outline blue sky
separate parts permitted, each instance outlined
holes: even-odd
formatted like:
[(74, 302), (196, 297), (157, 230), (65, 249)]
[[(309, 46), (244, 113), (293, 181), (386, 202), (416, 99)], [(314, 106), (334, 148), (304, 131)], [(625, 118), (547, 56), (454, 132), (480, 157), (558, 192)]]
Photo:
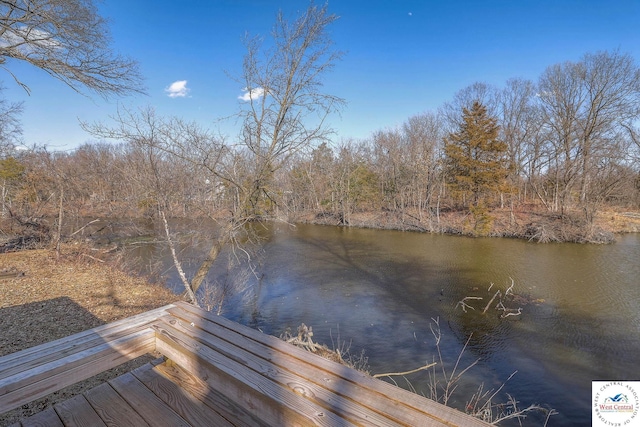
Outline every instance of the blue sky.
[[(640, 61), (640, 0), (482, 0), (399, 1), (379, 0), (359, 1), (329, 1), (329, 10), (341, 17), (330, 30), (337, 48), (345, 52), (344, 58), (326, 78), (325, 87), (329, 93), (342, 97), (348, 102), (340, 117), (334, 117), (330, 123), (337, 131), (337, 138), (363, 138), (380, 129), (399, 125), (410, 116), (437, 108), (451, 99), (456, 92), (477, 81), (502, 86), (507, 79), (514, 77), (536, 80), (546, 67), (563, 61), (575, 61), (588, 52), (618, 49)], [(131, 108), (152, 106), (160, 113), (197, 121), (234, 137), (237, 131), (233, 122), (217, 120), (237, 112), (243, 88), (229, 76), (239, 75), (245, 50), (241, 40), (245, 33), (268, 35), (279, 8), (291, 15), (307, 6), (307, 1), (228, 0), (179, 2), (162, 0), (105, 0), (98, 4), (102, 14), (109, 19), (114, 49), (139, 61), (149, 95), (123, 98), (106, 101), (98, 96), (86, 98), (40, 71), (15, 62), (6, 65), (32, 89), (30, 97), (14, 83), (10, 75), (0, 69), (0, 80), (6, 88), (3, 94), (12, 101), (24, 101), (23, 127), (25, 144), (45, 144), (53, 150), (71, 149), (94, 139), (79, 128), (78, 121), (106, 121), (119, 104)]]

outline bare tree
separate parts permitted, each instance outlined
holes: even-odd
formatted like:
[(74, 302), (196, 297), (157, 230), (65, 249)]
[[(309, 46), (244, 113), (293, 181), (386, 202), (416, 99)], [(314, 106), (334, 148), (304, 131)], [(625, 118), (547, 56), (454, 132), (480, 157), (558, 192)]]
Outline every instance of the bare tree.
[[(535, 104), (535, 86), (531, 81), (519, 79), (510, 79), (499, 94), (499, 108), (500, 138), (508, 145), (509, 167), (509, 181), (511, 221), (514, 222), (514, 199), (519, 193), (521, 200), (526, 198), (526, 187), (523, 179), (526, 174), (527, 166), (530, 161), (528, 155), (534, 153), (535, 137), (539, 128), (539, 123), (537, 119)], [(503, 196), (501, 193), (501, 205), (504, 206)]]
[(39, 68), (68, 85), (74, 90), (81, 93), (86, 89), (105, 97), (109, 95), (125, 95), (131, 92), (141, 92), (141, 75), (134, 61), (116, 54), (109, 48), (110, 38), (106, 22), (99, 14), (93, 0), (0, 0), (0, 67), (9, 73), (28, 93), (30, 88), (18, 78), (10, 69), (11, 60), (22, 61)]
[(514, 177), (522, 176), (526, 161), (526, 151), (531, 139), (537, 130), (534, 100), (535, 94), (535, 85), (531, 81), (519, 79), (510, 79), (500, 93), (499, 98), (499, 104), (500, 108), (499, 121), (501, 125), (501, 138), (508, 146), (511, 169)]
[[(403, 125), (403, 132), (409, 151), (408, 158), (414, 196), (419, 212), (420, 221), (422, 218), (422, 212), (426, 209), (428, 213), (429, 229), (433, 230), (432, 217), (432, 200), (438, 186), (440, 172), (437, 161), (443, 138), (443, 126), (440, 118), (436, 113), (428, 112), (410, 117)], [(435, 215), (438, 216), (438, 204), (435, 208)]]
[(289, 170), (286, 177), (287, 191), (292, 195), (286, 199), (288, 208), (295, 212), (306, 211), (313, 211), (320, 215), (325, 215), (332, 206), (333, 195), (331, 189), (333, 174), (334, 153), (327, 143), (323, 142), (308, 154), (302, 153), (288, 162)]
[(588, 223), (593, 224), (596, 206), (594, 202), (602, 196), (597, 194), (599, 186), (593, 186), (595, 175), (602, 173), (600, 166), (616, 158), (621, 160), (624, 156), (620, 136), (631, 129), (640, 112), (640, 70), (631, 57), (616, 51), (585, 55), (578, 63), (567, 62), (549, 67), (542, 75), (539, 82), (539, 96), (544, 126), (543, 130), (549, 135), (549, 141), (553, 151), (553, 162), (550, 166), (554, 177), (556, 207), (559, 203), (562, 212), (571, 202), (571, 196), (574, 192), (579, 195), (577, 203), (584, 211)]
[(342, 143), (338, 150), (337, 158), (334, 166), (333, 193), (335, 194), (334, 211), (338, 218), (339, 225), (352, 226), (352, 213), (369, 209), (380, 209), (381, 205), (380, 192), (380, 176), (374, 172), (374, 166), (370, 160), (374, 157), (370, 146), (366, 141), (348, 140)]
[(379, 180), (380, 186), (380, 193), (379, 197), (385, 207), (392, 211), (399, 211), (403, 214), (407, 204), (406, 200), (409, 187), (410, 174), (408, 168), (408, 154), (402, 132), (398, 129), (387, 129), (375, 132), (372, 136), (371, 141), (373, 147), (374, 163)]
[(19, 140), (22, 134), (22, 126), (19, 117), (23, 109), (22, 103), (18, 103), (10, 102), (2, 97), (2, 91), (5, 89), (0, 85), (0, 160), (9, 153), (9, 152)]
[(321, 8), (311, 4), (298, 18), (290, 22), (279, 12), (272, 34), (273, 47), (263, 52), (259, 38), (246, 38), (247, 52), (244, 60), (242, 77), (238, 79), (246, 90), (239, 115), (243, 125), (239, 141), (234, 145), (194, 123), (175, 118), (157, 118), (151, 109), (139, 112), (121, 111), (115, 118), (116, 126), (84, 125), (85, 129), (100, 137), (124, 140), (146, 145), (187, 163), (219, 188), (218, 196), (228, 198), (228, 214), (224, 217), (212, 246), (189, 283), (184, 283), (194, 295), (205, 280), (209, 271), (226, 245), (239, 243), (246, 222), (271, 215), (270, 207), (279, 204), (280, 192), (273, 184), (274, 175), (288, 158), (303, 148), (312, 147), (326, 140), (331, 133), (326, 121), (327, 117), (343, 104), (343, 100), (322, 91), (322, 79), (340, 57), (340, 52), (335, 51), (326, 29), (338, 18), (328, 13), (326, 5)]
[(6, 158), (0, 158), (0, 204), (2, 205), (2, 209), (0, 213), (0, 217), (5, 217), (12, 204), (13, 192), (19, 187), (22, 180), (25, 169), (24, 165), (13, 157), (8, 157)]
[(619, 137), (621, 126), (635, 122), (640, 112), (640, 70), (630, 55), (613, 51), (585, 55), (582, 61), (585, 65), (584, 83), (587, 105), (578, 125), (580, 144), (582, 153), (581, 160), (580, 202), (590, 225), (593, 222), (597, 204), (605, 194), (599, 191), (600, 187), (593, 184), (598, 181), (603, 162), (609, 162), (613, 165), (623, 160), (627, 145)]
[[(238, 204), (233, 216), (224, 228), (218, 240), (213, 246), (192, 280), (191, 285), (194, 291), (199, 288), (219, 254), (222, 247), (234, 237), (233, 231), (249, 219), (269, 213), (260, 209), (259, 204), (263, 199), (277, 205), (277, 192), (273, 187), (272, 176), (291, 155), (306, 147), (311, 147), (326, 140), (332, 132), (326, 123), (326, 118), (343, 104), (343, 100), (322, 90), (324, 76), (343, 55), (335, 50), (327, 29), (338, 17), (328, 13), (327, 6), (317, 7), (312, 3), (298, 18), (291, 22), (286, 19), (282, 12), (278, 13), (276, 23), (272, 31), (273, 47), (263, 52), (259, 38), (246, 38), (247, 51), (243, 64), (243, 74), (240, 80), (244, 84), (246, 104), (240, 113), (243, 123), (241, 143), (249, 152), (250, 169), (247, 176), (241, 180), (227, 174), (217, 175), (233, 187), (237, 195)], [(201, 159), (197, 158), (193, 162), (202, 165)]]
[(445, 123), (448, 127), (447, 131), (453, 132), (464, 122), (462, 111), (471, 108), (475, 102), (481, 103), (487, 109), (487, 113), (491, 116), (498, 117), (498, 112), (499, 92), (497, 88), (484, 82), (476, 82), (456, 92), (452, 101), (446, 103), (441, 107), (439, 112)]

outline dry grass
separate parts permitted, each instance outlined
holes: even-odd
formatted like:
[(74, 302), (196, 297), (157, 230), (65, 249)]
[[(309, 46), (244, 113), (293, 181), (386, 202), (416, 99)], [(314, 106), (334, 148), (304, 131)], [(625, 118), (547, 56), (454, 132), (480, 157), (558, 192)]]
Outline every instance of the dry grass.
[(620, 211), (608, 210), (600, 212), (596, 221), (597, 224), (603, 227), (608, 227), (616, 233), (629, 233), (640, 232), (640, 212), (634, 211)]
[[(479, 234), (475, 227), (475, 220), (472, 214), (466, 210), (448, 210), (440, 212), (439, 221), (434, 216), (430, 219), (425, 211), (422, 216), (414, 209), (408, 209), (404, 212), (384, 210), (355, 212), (350, 215), (351, 226), (356, 227), (383, 229), (394, 229), (408, 231), (428, 231), (449, 234), (520, 238), (538, 242), (580, 242), (603, 243), (612, 241), (615, 233), (640, 232), (640, 211), (613, 209), (602, 210), (597, 215), (592, 233), (588, 234), (583, 213), (578, 210), (567, 214), (564, 220), (558, 213), (546, 211), (542, 206), (525, 205), (512, 212), (508, 209), (493, 209), (488, 212), (489, 226)], [(297, 222), (327, 225), (338, 225), (338, 216), (329, 214), (317, 216), (310, 211), (295, 218)]]
[[(70, 335), (96, 326), (139, 313), (176, 301), (181, 298), (159, 285), (149, 284), (146, 280), (129, 276), (108, 263), (100, 261), (98, 255), (76, 246), (67, 246), (62, 251), (62, 255), (58, 260), (52, 251), (38, 250), (0, 254), (0, 270), (9, 269), (24, 272), (24, 276), (0, 279), (0, 356)], [(0, 415), (0, 425), (5, 425), (43, 409), (129, 370), (149, 360), (151, 356), (127, 364), (10, 412)]]

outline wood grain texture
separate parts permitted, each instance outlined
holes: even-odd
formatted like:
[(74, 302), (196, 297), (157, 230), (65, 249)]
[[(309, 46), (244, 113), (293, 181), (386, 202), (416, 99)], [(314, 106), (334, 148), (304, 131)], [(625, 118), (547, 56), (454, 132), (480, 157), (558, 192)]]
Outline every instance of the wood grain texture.
[(270, 425), (265, 418), (248, 412), (238, 404), (227, 394), (227, 390), (224, 384), (220, 384), (219, 387), (213, 387), (190, 372), (185, 371), (174, 363), (170, 365), (161, 365), (157, 367), (159, 372), (164, 376), (170, 379), (212, 409), (221, 414), (235, 425), (262, 427)]
[(293, 393), (250, 369), (241, 363), (231, 359), (200, 343), (182, 332), (164, 324), (155, 323), (153, 327), (157, 330), (158, 341), (156, 345), (158, 350), (169, 357), (185, 369), (203, 379), (213, 387), (224, 387), (223, 393), (248, 412), (259, 416), (269, 425), (324, 425), (329, 426), (353, 424), (299, 395)]
[(101, 420), (99, 416), (83, 395), (77, 395), (77, 396), (55, 405), (54, 408), (56, 412), (66, 427), (82, 427), (87, 426), (106, 427), (106, 424)]
[(0, 413), (9, 410), (85, 379), (147, 353), (155, 350), (155, 340), (150, 330), (143, 330), (108, 343), (103, 343), (97, 346), (32, 369), (28, 371), (21, 372), (11, 377), (0, 380)]
[(161, 399), (150, 390), (133, 375), (128, 373), (109, 381), (109, 383), (131, 407), (135, 409), (137, 413), (151, 425), (159, 427), (190, 427), (186, 421)]
[(35, 366), (39, 366), (72, 353), (81, 351), (94, 346), (96, 342), (111, 341), (145, 327), (162, 315), (166, 314), (166, 310), (175, 305), (171, 304), (166, 306), (133, 316), (47, 343), (36, 346), (0, 357), (0, 379), (14, 375), (18, 372), (30, 369)]
[(64, 427), (62, 422), (53, 408), (48, 408), (38, 413), (27, 419), (22, 421), (22, 427)]
[[(397, 426), (406, 425), (411, 414), (404, 417), (405, 421), (399, 421), (362, 403), (362, 399), (367, 395), (359, 392), (357, 383), (334, 381), (327, 372), (322, 372), (307, 363), (302, 363), (297, 359), (289, 357), (284, 353), (277, 353), (270, 348), (255, 342), (244, 340), (240, 336), (222, 328), (215, 328), (215, 335), (209, 333), (206, 329), (209, 325), (203, 319), (192, 316), (189, 323), (177, 321), (172, 317), (163, 317), (161, 320), (187, 335), (193, 337), (199, 343), (239, 363), (245, 368), (282, 388), (284, 393), (301, 396), (322, 408), (324, 413), (333, 413), (345, 420), (357, 424)], [(375, 399), (380, 400), (380, 395), (376, 395)]]
[(150, 426), (108, 383), (104, 383), (90, 390), (84, 394), (87, 400), (106, 425), (109, 427), (128, 426), (145, 427)]
[(169, 305), (45, 344), (0, 357), (0, 412), (4, 412), (90, 377), (147, 353), (155, 350), (155, 338), (148, 327), (149, 323), (166, 313), (167, 309), (175, 306)]
[[(206, 388), (206, 384), (196, 380), (196, 378), (183, 372), (171, 374), (163, 373), (163, 368), (146, 364), (131, 373), (184, 419), (194, 426), (201, 426), (212, 425), (222, 427), (229, 427), (233, 424), (193, 394), (189, 390)], [(207, 392), (200, 392), (196, 395), (205, 397)]]

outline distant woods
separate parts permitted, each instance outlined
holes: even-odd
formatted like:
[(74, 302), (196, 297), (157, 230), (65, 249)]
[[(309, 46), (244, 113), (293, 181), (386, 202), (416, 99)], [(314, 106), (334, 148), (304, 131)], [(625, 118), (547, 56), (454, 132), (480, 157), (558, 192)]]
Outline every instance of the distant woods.
[[(339, 139), (326, 125), (326, 116), (343, 102), (323, 92), (320, 78), (339, 58), (322, 30), (336, 18), (321, 11), (314, 20), (297, 22), (311, 37), (307, 40), (295, 40), (293, 28), (279, 16), (280, 49), (298, 52), (301, 45), (312, 47), (298, 62), (286, 63), (287, 54), (263, 59), (257, 40), (248, 40), (244, 74), (238, 79), (253, 93), (239, 115), (242, 130), (238, 140), (230, 140), (183, 119), (159, 117), (151, 110), (120, 113), (115, 125), (93, 126), (94, 135), (117, 139), (119, 143), (90, 142), (70, 152), (51, 152), (43, 148), (24, 151), (4, 150), (0, 159), (0, 186), (3, 216), (10, 211), (24, 219), (46, 215), (107, 216), (189, 217), (214, 216), (240, 221), (273, 218), (295, 221), (301, 219), (347, 226), (355, 224), (354, 218), (368, 216), (368, 224), (426, 231), (497, 235), (499, 228), (519, 227), (521, 236), (541, 241), (558, 240), (598, 241), (597, 214), (606, 208), (637, 210), (640, 204), (640, 70), (631, 56), (616, 51), (585, 54), (579, 61), (552, 65), (543, 72), (537, 82), (511, 78), (500, 88), (478, 82), (459, 91), (441, 108), (412, 116), (395, 128), (374, 130), (370, 137), (360, 140)], [(578, 235), (550, 231), (563, 226), (580, 229)], [(451, 214), (459, 218), (458, 228), (451, 227)]]

